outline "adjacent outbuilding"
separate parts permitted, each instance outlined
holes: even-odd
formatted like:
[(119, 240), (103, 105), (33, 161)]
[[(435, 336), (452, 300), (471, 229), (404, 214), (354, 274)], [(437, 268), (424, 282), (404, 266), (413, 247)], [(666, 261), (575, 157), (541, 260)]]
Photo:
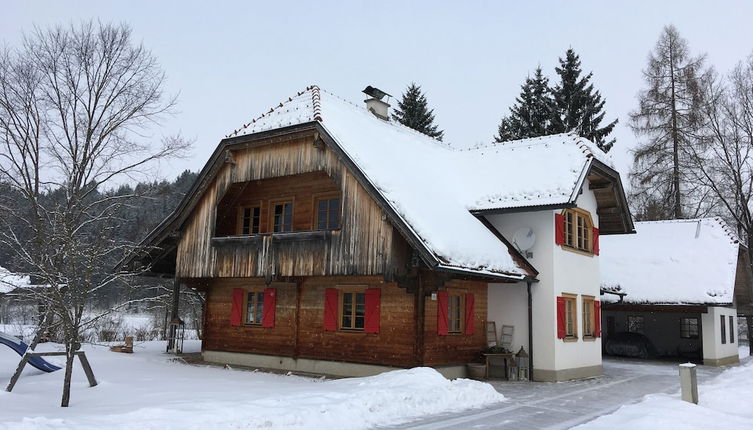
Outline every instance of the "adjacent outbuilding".
[(746, 270), (746, 252), (734, 232), (719, 218), (705, 218), (634, 223), (638, 234), (604, 237), (601, 244), (603, 254), (600, 267), (603, 309), (602, 322), (605, 353), (643, 357), (676, 357), (680, 359), (697, 361), (707, 365), (723, 365), (738, 362), (737, 316), (749, 316), (751, 283)]

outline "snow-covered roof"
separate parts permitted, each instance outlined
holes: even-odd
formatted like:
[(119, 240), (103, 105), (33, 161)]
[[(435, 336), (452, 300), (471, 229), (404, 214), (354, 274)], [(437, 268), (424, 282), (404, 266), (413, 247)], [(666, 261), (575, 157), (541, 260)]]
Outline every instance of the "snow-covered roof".
[[(653, 304), (731, 304), (733, 299), (738, 256), (739, 240), (720, 218), (656, 221), (635, 223), (637, 234), (629, 235), (602, 236), (600, 246), (600, 265), (602, 289), (626, 294), (623, 302)], [(618, 301), (616, 296), (608, 294), (601, 297), (606, 301)]]
[(0, 266), (0, 294), (4, 293), (8, 293), (18, 288), (26, 288), (30, 286), (30, 280), (29, 276), (20, 275), (13, 273), (6, 269)]
[(428, 249), (446, 266), (485, 272), (497, 272), (522, 276), (526, 273), (512, 257), (506, 244), (498, 239), (470, 211), (574, 203), (594, 156), (610, 164), (604, 153), (586, 139), (568, 133), (463, 150), (459, 150), (395, 122), (378, 119), (363, 106), (354, 104), (313, 86), (280, 104), (263, 115), (231, 133), (227, 137), (241, 136), (314, 121), (318, 121)]

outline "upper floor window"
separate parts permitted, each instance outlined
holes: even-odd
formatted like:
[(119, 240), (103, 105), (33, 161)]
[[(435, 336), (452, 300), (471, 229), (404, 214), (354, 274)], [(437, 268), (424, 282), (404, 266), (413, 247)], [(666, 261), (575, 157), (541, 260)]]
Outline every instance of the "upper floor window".
[(273, 232), (292, 232), (293, 210), (293, 202), (281, 202), (273, 205), (273, 209), (272, 213), (273, 217)]
[(321, 230), (330, 230), (339, 228), (340, 220), (340, 200), (338, 196), (334, 198), (320, 198), (316, 200), (316, 229)]
[(564, 248), (583, 253), (599, 255), (599, 231), (594, 225), (590, 214), (582, 209), (574, 208), (572, 209), (567, 209), (560, 213), (555, 214), (555, 243), (564, 247)]
[(260, 208), (258, 205), (253, 207), (245, 207), (241, 208), (240, 213), (241, 218), (240, 223), (241, 229), (240, 234), (245, 235), (252, 234), (256, 234), (260, 232)]
[(565, 245), (587, 252), (592, 252), (592, 241), (591, 237), (593, 225), (589, 214), (584, 211), (573, 209), (565, 210)]

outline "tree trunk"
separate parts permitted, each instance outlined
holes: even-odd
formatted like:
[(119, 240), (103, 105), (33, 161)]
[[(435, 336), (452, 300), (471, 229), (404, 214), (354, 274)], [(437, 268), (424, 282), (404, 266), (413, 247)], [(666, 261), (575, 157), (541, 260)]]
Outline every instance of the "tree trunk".
[(73, 365), (75, 356), (73, 346), (71, 343), (66, 346), (66, 362), (64, 379), (62, 400), (61, 401), (61, 407), (68, 407), (70, 398), (70, 389), (72, 373)]
[(671, 41), (670, 48), (670, 70), (671, 92), (671, 133), (673, 144), (673, 173), (672, 178), (674, 191), (673, 214), (675, 219), (681, 219), (682, 215), (680, 189), (679, 145), (679, 141), (677, 120), (676, 101), (674, 65), (674, 45)]

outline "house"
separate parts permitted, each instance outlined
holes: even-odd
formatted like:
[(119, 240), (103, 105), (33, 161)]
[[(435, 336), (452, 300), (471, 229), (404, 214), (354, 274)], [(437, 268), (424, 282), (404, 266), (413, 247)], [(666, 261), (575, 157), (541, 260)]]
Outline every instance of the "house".
[(146, 253), (128, 258), (126, 265), (147, 265), (152, 274), (174, 277), (176, 287), (181, 284), (206, 292), (202, 356), (209, 361), (349, 376), (371, 374), (398, 367), (433, 366), (449, 377), (464, 376), (466, 362), (477, 361), (487, 344), (486, 321), (514, 326), (513, 348), (529, 351), (534, 380), (560, 380), (601, 374), (598, 261), (600, 235), (631, 233), (633, 228), (619, 176), (604, 153), (586, 139), (566, 134), (459, 150), (389, 120), (388, 105), (377, 96), (366, 100), (366, 106), (355, 105), (312, 85), (223, 138), (179, 207), (144, 240)]
[(746, 252), (736, 236), (720, 218), (706, 218), (644, 222), (636, 222), (636, 235), (606, 237), (602, 242), (601, 280), (603, 292), (603, 324), (605, 340), (621, 332), (631, 332), (646, 335), (658, 356), (700, 360), (706, 365), (722, 365), (738, 362), (737, 316), (750, 316), (751, 289), (745, 261)]
[(13, 308), (14, 302), (18, 302), (19, 291), (29, 288), (31, 283), (29, 276), (20, 275), (12, 272), (1, 266), (0, 267), (0, 324), (9, 324), (12, 322), (9, 318)]

